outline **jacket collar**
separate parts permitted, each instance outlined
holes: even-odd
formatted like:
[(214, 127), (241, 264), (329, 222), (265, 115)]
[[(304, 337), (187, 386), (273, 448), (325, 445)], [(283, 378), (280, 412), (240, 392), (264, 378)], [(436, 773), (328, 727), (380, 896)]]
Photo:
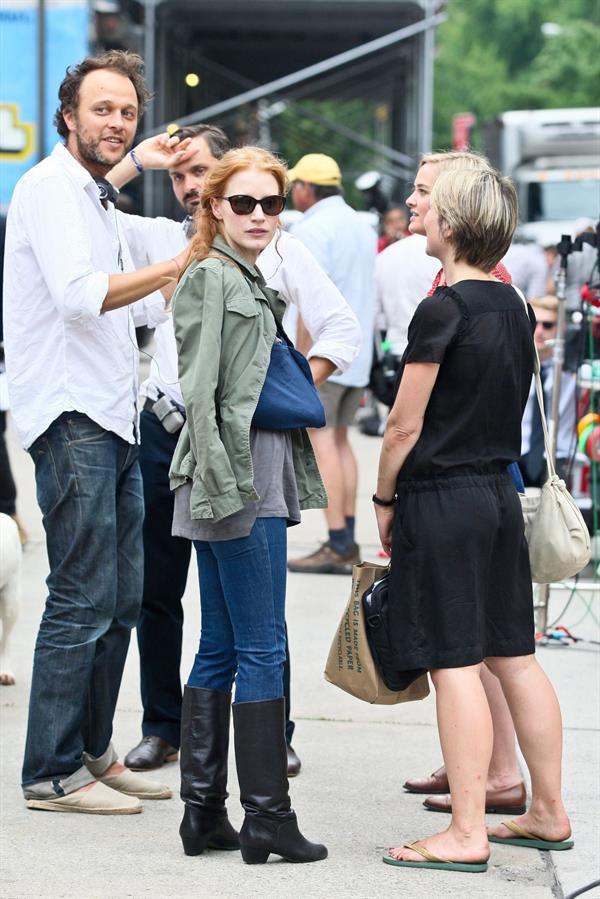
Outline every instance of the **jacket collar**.
[(264, 283), (263, 277), (258, 268), (238, 253), (218, 234), (213, 241), (212, 248), (220, 254), (231, 258), (245, 274), (253, 280)]

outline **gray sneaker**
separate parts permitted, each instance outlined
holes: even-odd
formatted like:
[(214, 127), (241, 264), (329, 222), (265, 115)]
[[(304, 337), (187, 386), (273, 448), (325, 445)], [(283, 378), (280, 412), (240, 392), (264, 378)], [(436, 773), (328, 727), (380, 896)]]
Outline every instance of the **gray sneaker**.
[(313, 553), (301, 558), (289, 560), (287, 567), (290, 572), (305, 573), (351, 575), (353, 567), (361, 562), (359, 546), (355, 543), (347, 554), (340, 554), (333, 550), (329, 543), (325, 542)]

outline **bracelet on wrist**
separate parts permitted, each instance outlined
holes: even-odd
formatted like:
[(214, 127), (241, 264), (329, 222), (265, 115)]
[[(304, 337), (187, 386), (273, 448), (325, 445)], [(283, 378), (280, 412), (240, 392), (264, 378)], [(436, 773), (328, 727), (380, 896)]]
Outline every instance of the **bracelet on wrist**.
[(129, 151), (129, 155), (135, 167), (140, 175), (144, 170), (143, 166), (137, 157), (133, 148)]
[(389, 500), (382, 499), (375, 494), (373, 494), (372, 498), (372, 502), (376, 505), (383, 507), (390, 507), (394, 506), (397, 498), (396, 496)]

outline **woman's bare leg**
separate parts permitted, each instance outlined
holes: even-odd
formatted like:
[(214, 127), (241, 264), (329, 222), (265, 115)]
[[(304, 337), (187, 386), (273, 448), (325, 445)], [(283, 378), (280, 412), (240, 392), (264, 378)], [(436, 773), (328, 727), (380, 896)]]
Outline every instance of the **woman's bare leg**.
[[(493, 727), (493, 745), (489, 771), (487, 778), (487, 788), (493, 790), (508, 788), (519, 784), (522, 780), (517, 761), (515, 731), (510, 711), (499, 680), (486, 666), (481, 665), (481, 678), (490, 710)], [(441, 767), (434, 774), (443, 774), (446, 768)]]
[[(561, 788), (562, 742), (562, 723), (560, 709), (554, 689), (534, 655), (513, 658), (494, 658), (486, 660), (486, 664), (499, 678), (508, 703), (521, 749), (531, 776), (532, 790), (532, 804), (526, 814), (515, 819), (523, 829), (537, 836), (552, 840), (566, 839), (570, 834), (570, 824), (562, 801)], [(499, 825), (488, 830), (495, 835), (507, 837), (511, 835), (505, 827)]]
[(515, 730), (510, 711), (499, 680), (484, 664), (481, 670), (481, 678), (490, 710), (493, 727), (493, 747), (487, 779), (487, 788), (497, 790), (511, 787), (520, 784), (522, 779), (517, 760)]
[[(453, 861), (483, 862), (490, 856), (485, 825), (485, 789), (493, 738), (490, 712), (480, 676), (480, 665), (461, 668), (439, 669), (430, 673), (436, 690), (436, 707), (441, 745), (451, 789), (452, 803), (452, 819), (448, 829), (419, 841), (432, 853), (442, 859)], [(423, 860), (415, 853), (401, 847), (389, 851), (395, 858), (414, 861)]]

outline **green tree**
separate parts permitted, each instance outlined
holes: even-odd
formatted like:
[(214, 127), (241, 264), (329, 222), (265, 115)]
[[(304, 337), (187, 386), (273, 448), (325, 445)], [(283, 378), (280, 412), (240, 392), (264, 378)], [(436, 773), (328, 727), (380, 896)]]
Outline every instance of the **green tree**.
[[(434, 142), (436, 147), (447, 147), (451, 141), (452, 115), (467, 110), (476, 114), (478, 124), (473, 135), (474, 146), (481, 145), (482, 124), (508, 109), (597, 105), (600, 79), (600, 4), (595, 0), (565, 0), (560, 5), (551, 0), (447, 0), (448, 20), (438, 29), (435, 73)], [(550, 21), (561, 28), (558, 34), (544, 33), (542, 26)]]

